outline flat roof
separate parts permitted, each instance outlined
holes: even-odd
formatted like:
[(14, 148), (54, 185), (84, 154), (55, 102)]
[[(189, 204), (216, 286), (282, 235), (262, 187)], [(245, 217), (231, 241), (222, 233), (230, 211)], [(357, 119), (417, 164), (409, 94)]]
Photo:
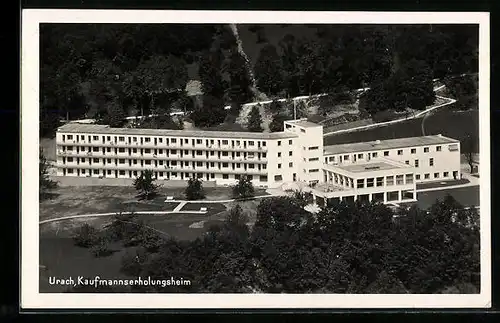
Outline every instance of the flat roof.
[(432, 145), (454, 143), (459, 143), (459, 140), (458, 140), (440, 135), (432, 135), (430, 136), (426, 136), (402, 138), (367, 142), (353, 143), (335, 145), (325, 146), (324, 149), (324, 154), (329, 155), (347, 153), (370, 151), (402, 148)]
[(346, 171), (356, 173), (368, 172), (386, 170), (401, 168), (400, 166), (386, 162), (370, 162), (372, 163), (356, 164), (341, 165), (335, 166)]
[(307, 120), (308, 119), (299, 119), (297, 120), (287, 120), (286, 122), (302, 127), (306, 128), (313, 127), (318, 127), (322, 126), (318, 124)]
[(135, 135), (139, 136), (143, 135), (158, 136), (186, 137), (207, 138), (222, 138), (268, 140), (286, 138), (295, 138), (299, 136), (292, 132), (254, 133), (256, 132), (237, 132), (215, 131), (189, 130), (150, 129), (128, 128), (113, 128), (106, 125), (101, 125), (79, 124), (69, 123), (58, 128), (58, 132), (71, 133), (89, 133), (102, 134), (125, 135)]

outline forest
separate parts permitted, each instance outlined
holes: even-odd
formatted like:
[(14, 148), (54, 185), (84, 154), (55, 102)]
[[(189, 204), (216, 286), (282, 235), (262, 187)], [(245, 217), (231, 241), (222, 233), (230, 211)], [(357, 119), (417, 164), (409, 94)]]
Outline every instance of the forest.
[[(265, 34), (266, 25), (246, 27), (258, 34), (258, 42), (263, 43), (257, 57), (248, 59), (238, 45), (237, 36), (229, 25), (199, 24), (42, 24), (40, 28), (40, 94), (41, 136), (51, 136), (61, 119), (91, 118), (113, 126), (122, 126), (124, 117), (153, 114), (158, 116), (145, 119), (139, 127), (181, 129), (183, 123), (172, 119), (169, 114), (172, 110), (189, 112), (188, 117), (197, 127), (208, 127), (223, 123), (228, 113), (234, 115), (242, 104), (263, 98), (282, 98), (323, 93), (339, 93), (358, 88), (370, 88), (361, 99), (360, 107), (371, 114), (386, 110), (422, 109), (435, 99), (432, 80), (439, 77), (456, 92), (470, 94), (475, 84), (460, 81), (455, 75), (478, 72), (478, 27), (474, 25), (310, 25), (302, 27), (315, 29), (314, 37), (286, 34), (277, 44), (266, 41)], [(185, 86), (192, 79), (200, 80), (203, 93), (200, 102), (190, 99)], [(242, 44), (243, 48), (258, 45), (247, 42)], [(223, 109), (226, 104), (234, 107), (229, 112)]]
[[(140, 218), (133, 215), (119, 215), (102, 233), (87, 225), (78, 235), (78, 243), (110, 237), (130, 247), (123, 256), (121, 270), (129, 277), (150, 277), (154, 279), (168, 279), (176, 277), (192, 281), (191, 285), (165, 288), (153, 286), (101, 286), (100, 292), (235, 293), (340, 293), (391, 294), (480, 293), (479, 213), (474, 209), (465, 208), (449, 196), (433, 205), (426, 211), (413, 206), (394, 210), (383, 204), (365, 202), (330, 204), (315, 215), (305, 211), (304, 206), (309, 203), (305, 195), (297, 192), (294, 196), (266, 198), (257, 207), (256, 221), (252, 228), (248, 226), (248, 216), (239, 205), (229, 210), (225, 221), (210, 227), (203, 237), (192, 240), (180, 240), (161, 236), (141, 225)], [(66, 292), (96, 292), (94, 287), (78, 286)], [(103, 249), (99, 243), (95, 250)]]

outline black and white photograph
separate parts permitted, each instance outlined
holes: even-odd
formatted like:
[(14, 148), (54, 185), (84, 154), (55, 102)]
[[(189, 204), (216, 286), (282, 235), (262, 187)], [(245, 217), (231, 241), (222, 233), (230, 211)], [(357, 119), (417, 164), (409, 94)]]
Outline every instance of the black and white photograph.
[(38, 308), (310, 308), (489, 307), (491, 298), (490, 256), (489, 13), (321, 12), (263, 12), (257, 16), (245, 11), (167, 11), (25, 10), (22, 18), (22, 306)]

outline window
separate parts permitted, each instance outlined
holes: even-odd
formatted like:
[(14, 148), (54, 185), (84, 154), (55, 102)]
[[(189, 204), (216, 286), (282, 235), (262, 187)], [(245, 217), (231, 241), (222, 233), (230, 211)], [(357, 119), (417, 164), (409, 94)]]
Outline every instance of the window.
[(95, 163), (99, 163), (99, 158), (94, 158), (93, 161)]
[(373, 187), (374, 185), (374, 178), (368, 178), (367, 181), (367, 187)]
[[(196, 150), (196, 155), (201, 156), (199, 155), (203, 155), (203, 152), (199, 150), (197, 152)], [(227, 151), (226, 153), (225, 151), (226, 155), (222, 154), (225, 156), (227, 156)]]
[(158, 154), (163, 154), (163, 149), (159, 149), (158, 152)]
[(267, 154), (266, 153), (262, 153), (262, 158), (266, 158)]
[(399, 155), (403, 155), (403, 150), (398, 150), (397, 153)]
[(420, 174), (416, 174), (415, 177), (416, 180), (420, 180)]
[(73, 162), (73, 158), (72, 157), (68, 157), (67, 160), (67, 162)]
[(281, 164), (277, 164), (277, 168), (280, 169), (281, 169)]
[(215, 178), (215, 174), (213, 173), (211, 173), (210, 176), (210, 178), (213, 178), (211, 179)]
[(248, 167), (250, 169), (254, 169), (255, 167), (255, 165), (253, 164), (249, 164)]
[(200, 161), (196, 162), (196, 166), (201, 167), (203, 166), (203, 162), (198, 162)]
[(311, 169), (310, 168), (309, 173), (314, 173), (319, 172), (319, 169)]
[[(132, 138), (133, 142), (137, 142), (137, 137), (134, 137)], [(135, 173), (136, 173), (136, 172), (135, 171)]]
[(282, 175), (275, 175), (274, 178), (275, 181), (282, 181)]
[(266, 147), (266, 143), (264, 140), (262, 143), (263, 148), (264, 147)]
[(171, 141), (171, 143), (175, 144), (177, 142), (176, 139), (177, 138), (172, 138)]
[(99, 170), (94, 170), (93, 173), (97, 175), (99, 174)]
[(120, 170), (119, 173), (119, 175), (125, 175), (125, 171), (124, 170)]
[(109, 147), (107, 147), (106, 151), (109, 152), (111, 152), (111, 148)]
[(376, 182), (376, 186), (378, 187), (383, 186), (384, 177), (377, 177)]
[(73, 147), (72, 146), (68, 146), (67, 149), (69, 151), (73, 151)]
[(317, 146), (311, 146), (313, 147), (309, 147), (308, 150), (317, 150), (320, 148)]
[(250, 146), (254, 146), (254, 141), (249, 141), (248, 144)]
[(293, 152), (291, 151), (289, 151), (289, 156), (292, 156), (293, 154)]
[(260, 176), (259, 179), (260, 182), (266, 182), (267, 180), (267, 176)]
[(378, 153), (377, 152), (373, 152), (372, 155), (373, 157), (377, 157), (378, 155)]
[(409, 165), (410, 163), (409, 159), (408, 161), (407, 159), (405, 162), (406, 165)]
[(357, 182), (357, 188), (364, 188), (364, 179), (358, 179)]
[[(184, 143), (187, 144), (189, 143), (189, 139), (185, 138), (187, 139), (184, 139)], [(182, 144), (182, 139), (180, 139), (180, 143)]]
[(345, 160), (349, 160), (349, 155), (344, 155), (343, 158)]
[(277, 155), (278, 158), (282, 157), (281, 156), (281, 152), (278, 152)]
[(125, 159), (119, 159), (119, 164), (125, 164)]
[(332, 162), (336, 161), (335, 160), (335, 156), (331, 156), (333, 157), (329, 157), (329, 161)]
[(436, 151), (438, 152), (442, 151), (442, 147), (440, 146), (436, 146)]
[(222, 140), (222, 145), (228, 145), (228, 140)]
[(109, 159), (108, 157), (107, 162), (108, 163), (112, 163), (112, 159)]
[(384, 156), (389, 156), (389, 151), (384, 151)]
[(439, 173), (434, 173), (434, 178), (439, 178)]
[(292, 145), (293, 144), (293, 140), (289, 140), (289, 145)]
[(411, 154), (416, 154), (416, 148), (412, 148), (411, 150)]
[(418, 168), (419, 166), (419, 161), (420, 160), (416, 159), (414, 165), (415, 163), (415, 167)]
[(289, 167), (292, 168), (293, 166), (293, 162), (289, 162)]
[(431, 158), (429, 160), (429, 166), (434, 166), (434, 160), (435, 159)]
[(403, 185), (403, 175), (396, 175), (396, 185)]
[(83, 162), (85, 162), (85, 158), (81, 158), (81, 162), (85, 163)]
[(151, 142), (151, 138), (149, 137), (145, 137), (144, 140), (146, 142)]
[(133, 153), (137, 153), (137, 148), (133, 148), (132, 151)]
[(117, 150), (121, 153), (124, 153), (125, 152), (125, 148), (120, 148)]
[(214, 162), (210, 162), (210, 167), (215, 167), (215, 163)]
[[(159, 143), (162, 143), (164, 141), (162, 140), (164, 139), (160, 138), (158, 139)], [(163, 176), (163, 172), (160, 172), (160, 176)]]
[(100, 138), (97, 136), (93, 136), (93, 140), (97, 140)]
[(225, 152), (222, 152), (222, 156), (227, 157), (228, 156), (228, 152), (227, 151), (223, 151)]
[(161, 167), (163, 164), (163, 160), (159, 160), (158, 162)]
[(305, 133), (307, 131), (304, 129), (300, 129), (302, 133)]
[(82, 169), (81, 171), (82, 175), (86, 174), (86, 173), (85, 169)]
[(267, 169), (267, 165), (265, 164), (263, 164), (262, 167), (262, 169)]
[(358, 154), (358, 159), (363, 159), (363, 154)]
[(202, 139), (196, 139), (196, 144), (202, 144)]
[(241, 176), (240, 174), (236, 174), (235, 177), (236, 180), (239, 180)]
[(137, 160), (134, 159), (133, 162), (134, 166), (135, 165), (137, 164)]
[(228, 174), (224, 174), (222, 175), (223, 179), (228, 179), (229, 177), (229, 175)]
[(214, 151), (210, 151), (210, 156), (214, 156), (215, 154), (215, 152)]
[(405, 177), (406, 183), (407, 184), (412, 184), (413, 182), (413, 174), (406, 174), (406, 179)]
[(137, 176), (137, 171), (133, 171), (133, 175), (136, 176)]
[(387, 186), (391, 186), (394, 185), (394, 176), (387, 176), (386, 179), (386, 184)]
[(228, 167), (228, 163), (224, 162), (226, 163), (222, 163), (222, 167), (227, 168)]
[(428, 153), (429, 151), (429, 147), (424, 147), (424, 153)]
[(430, 174), (425, 174), (424, 177), (425, 179), (429, 179), (430, 178)]
[(121, 136), (117, 139), (119, 139), (119, 141), (125, 141), (125, 137)]
[(92, 150), (94, 152), (99, 152), (99, 147), (93, 147)]
[(147, 165), (151, 165), (151, 160), (145, 160), (144, 164), (145, 163)]
[(177, 154), (177, 150), (174, 149), (169, 152), (172, 154)]
[(309, 162), (319, 161), (318, 160), (320, 159), (318, 158), (309, 158)]
[(240, 168), (241, 166), (240, 162), (239, 164), (238, 162), (236, 165), (236, 168)]
[(151, 153), (151, 149), (144, 149), (144, 153), (149, 154)]
[(444, 172), (443, 175), (443, 177), (449, 177), (449, 172)]
[[(67, 139), (70, 140), (74, 139), (73, 138), (73, 135), (67, 135)], [(69, 172), (70, 168), (69, 170), (68, 168), (68, 174)]]

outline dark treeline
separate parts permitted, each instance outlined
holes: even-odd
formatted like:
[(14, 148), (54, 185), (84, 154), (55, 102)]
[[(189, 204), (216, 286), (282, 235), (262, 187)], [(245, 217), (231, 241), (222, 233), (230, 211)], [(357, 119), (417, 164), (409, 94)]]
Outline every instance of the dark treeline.
[[(127, 291), (140, 292), (198, 292), (243, 293), (261, 292), (270, 293), (479, 293), (480, 276), (479, 255), (479, 216), (475, 209), (465, 209), (450, 197), (435, 203), (427, 212), (414, 207), (394, 211), (382, 204), (331, 204), (314, 216), (303, 209), (308, 199), (298, 193), (296, 197), (274, 197), (262, 200), (258, 206), (255, 225), (251, 229), (247, 226), (248, 218), (239, 205), (229, 211), (225, 222), (211, 227), (204, 236), (193, 241), (163, 240), (151, 233), (144, 237), (145, 230), (141, 230), (140, 239), (130, 231), (131, 227), (115, 221), (111, 228), (122, 238), (130, 235), (139, 246), (128, 251), (122, 262), (122, 271), (131, 277), (151, 277), (157, 279), (181, 278), (192, 282), (191, 286), (147, 287), (132, 287)], [(111, 291), (120, 292), (119, 288)]]
[[(234, 35), (228, 25), (202, 24), (42, 24), (40, 28), (41, 135), (52, 134), (60, 118), (97, 118), (99, 122), (120, 126), (126, 115), (168, 114), (172, 107), (187, 111), (195, 110), (191, 117), (197, 126), (212, 126), (223, 122), (227, 115), (222, 106), (230, 103), (237, 112), (240, 105), (253, 99), (255, 95), (244, 58), (239, 53)], [(316, 37), (306, 39), (286, 34), (277, 46), (265, 42), (265, 27), (254, 29), (260, 33), (260, 43), (265, 43), (254, 66), (258, 89), (271, 97), (289, 97), (329, 92), (342, 92), (349, 89), (371, 87), (360, 104), (369, 114), (388, 109), (401, 110), (407, 108), (421, 109), (433, 101), (432, 79), (478, 71), (478, 26), (456, 25), (317, 25)], [(188, 99), (184, 90), (189, 78), (187, 68), (189, 64), (195, 64), (204, 95), (201, 104), (195, 105)], [(183, 127), (168, 116), (146, 121), (140, 126), (159, 128), (178, 128)], [(471, 91), (458, 86), (461, 93)]]

